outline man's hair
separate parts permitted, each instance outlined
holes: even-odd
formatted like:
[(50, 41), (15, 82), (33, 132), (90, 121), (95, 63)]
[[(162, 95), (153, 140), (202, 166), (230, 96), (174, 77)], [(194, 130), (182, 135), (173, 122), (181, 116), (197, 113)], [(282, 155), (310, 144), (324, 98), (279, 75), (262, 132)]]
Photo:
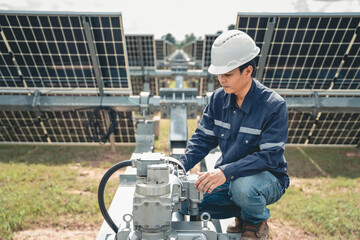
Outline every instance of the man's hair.
[(250, 76), (255, 77), (256, 71), (256, 64), (253, 58), (252, 60), (251, 60), (248, 62), (240, 66), (239, 67), (240, 73), (242, 73), (244, 69), (248, 67), (250, 65), (252, 66), (253, 70), (252, 75)]

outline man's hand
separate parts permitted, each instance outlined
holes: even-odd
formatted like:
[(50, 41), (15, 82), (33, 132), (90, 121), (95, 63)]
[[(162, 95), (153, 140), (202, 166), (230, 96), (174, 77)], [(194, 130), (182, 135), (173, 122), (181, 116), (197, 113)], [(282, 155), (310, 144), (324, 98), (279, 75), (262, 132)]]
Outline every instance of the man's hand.
[(217, 187), (221, 185), (226, 182), (226, 178), (224, 174), (221, 169), (216, 169), (210, 172), (198, 172), (199, 178), (195, 183), (195, 186), (198, 192), (201, 191), (205, 194), (206, 192), (210, 193)]

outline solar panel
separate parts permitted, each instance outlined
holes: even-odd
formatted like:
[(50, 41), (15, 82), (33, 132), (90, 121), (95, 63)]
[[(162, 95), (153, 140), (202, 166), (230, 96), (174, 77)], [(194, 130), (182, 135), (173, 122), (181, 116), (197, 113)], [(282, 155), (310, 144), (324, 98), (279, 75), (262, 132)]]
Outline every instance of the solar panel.
[(360, 140), (360, 113), (342, 113), (326, 112), (322, 112), (318, 117), (316, 122), (316, 126), (309, 140), (309, 144), (324, 145), (350, 145), (357, 146)]
[(187, 44), (183, 47), (184, 52), (192, 59), (194, 59), (195, 55), (195, 41), (193, 41)]
[(201, 40), (196, 40), (195, 47), (195, 60), (198, 61), (202, 61), (203, 51), (203, 42), (205, 41)]
[(156, 60), (159, 61), (164, 61), (165, 47), (164, 40), (156, 40)]
[[(141, 76), (132, 76), (131, 79), (132, 85), (132, 89), (133, 95), (140, 95), (140, 92), (144, 91), (145, 77)], [(149, 77), (148, 80), (150, 87), (150, 93), (154, 95), (159, 95), (158, 90), (159, 88), (158, 79), (153, 77)]]
[(129, 67), (136, 67), (141, 68), (139, 67), (148, 68), (155, 68), (156, 66), (155, 51), (155, 45), (154, 36), (152, 35), (127, 35), (125, 36), (127, 48), (127, 53), (129, 61)]
[(172, 43), (168, 41), (165, 41), (166, 49), (166, 57), (170, 57), (176, 50), (177, 49), (175, 45)]
[[(111, 95), (125, 95), (130, 93), (131, 86), (128, 72), (121, 14), (115, 13), (104, 13), (94, 14), (86, 13), (26, 12), (0, 11), (0, 87), (8, 89), (9, 93), (3, 90), (1, 94), (10, 95), (31, 95), (36, 90), (42, 91), (41, 95), (64, 96), (93, 96), (111, 90)], [(42, 112), (36, 112), (34, 107), (34, 111), (0, 111), (0, 143), (56, 143), (88, 144), (92, 142), (86, 131), (86, 125), (93, 108), (75, 111), (54, 111), (50, 109)], [(135, 128), (131, 112), (117, 112), (117, 124), (114, 134), (116, 143), (135, 143)], [(101, 111), (98, 121), (103, 131), (108, 125), (107, 112)]]
[(288, 126), (288, 139), (287, 143), (290, 144), (304, 144), (306, 143), (310, 133), (312, 127), (315, 121), (315, 117), (314, 116), (313, 117), (311, 112), (298, 112), (290, 110), (289, 109), (288, 115), (289, 119)]
[(318, 15), (310, 14), (257, 14), (239, 13), (237, 20), (237, 28), (246, 32), (253, 38), (261, 50), (261, 54), (255, 59), (258, 67), (258, 73), (257, 78), (267, 86), (274, 88), (301, 89), (360, 89), (359, 78), (359, 40), (359, 28), (360, 16), (357, 14), (322, 14)]
[(97, 15), (72, 13), (63, 14), (53, 13), (28, 13), (0, 12), (1, 33), (0, 42), (0, 77), (0, 87), (11, 87), (58, 88), (98, 88), (100, 83), (104, 88), (129, 89), (130, 85), (126, 64), (127, 60), (124, 50), (122, 19), (120, 14), (101, 14)]
[(289, 121), (288, 144), (325, 145), (350, 145), (357, 146), (360, 140), (360, 114), (348, 112), (343, 113), (329, 112), (320, 112), (315, 115), (310, 112), (297, 112), (290, 109), (289, 112)]
[(213, 43), (217, 37), (219, 35), (205, 35), (205, 37), (203, 49), (203, 55), (202, 57), (203, 67), (202, 67), (205, 71), (210, 66), (211, 62), (211, 48)]
[[(92, 141), (89, 137), (86, 128), (87, 122), (92, 110), (77, 111), (49, 111), (43, 112), (39, 119), (34, 111), (0, 111), (0, 142), (5, 143), (44, 143), (61, 144), (66, 143), (77, 144), (92, 143)], [(118, 112), (117, 121), (117, 127), (114, 133), (116, 143), (135, 143), (135, 128), (131, 112)], [(101, 119), (100, 121), (104, 131), (106, 132), (106, 112), (102, 111), (100, 115)]]

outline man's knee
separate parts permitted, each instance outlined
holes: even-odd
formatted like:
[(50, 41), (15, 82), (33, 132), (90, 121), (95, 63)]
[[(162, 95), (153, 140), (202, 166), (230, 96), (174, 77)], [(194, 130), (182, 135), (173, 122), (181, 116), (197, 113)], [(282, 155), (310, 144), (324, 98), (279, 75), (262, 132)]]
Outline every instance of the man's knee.
[(255, 184), (253, 184), (252, 180), (251, 182), (252, 176), (248, 176), (246, 177), (240, 177), (232, 182), (230, 185), (230, 192), (231, 198), (235, 203), (240, 205), (241, 206), (247, 205), (252, 202), (252, 199), (260, 195), (257, 188)]

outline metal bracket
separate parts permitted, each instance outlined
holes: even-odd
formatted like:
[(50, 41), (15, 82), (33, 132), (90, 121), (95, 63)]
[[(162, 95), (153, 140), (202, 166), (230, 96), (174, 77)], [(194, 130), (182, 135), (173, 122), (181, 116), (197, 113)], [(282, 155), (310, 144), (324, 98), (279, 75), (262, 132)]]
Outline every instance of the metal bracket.
[(33, 103), (32, 101), (32, 106), (37, 117), (40, 117), (41, 116), (40, 107), (39, 109), (40, 103), (40, 97), (41, 95), (39, 91), (37, 89), (34, 94)]
[(149, 100), (150, 98), (150, 92), (140, 92), (140, 110), (143, 116), (143, 118), (148, 118), (151, 113), (150, 112)]
[(319, 111), (320, 105), (319, 96), (317, 91), (314, 91), (313, 94), (314, 99), (315, 103), (315, 106), (312, 112), (312, 116), (316, 117)]
[(83, 18), (83, 23), (85, 34), (85, 35), (89, 50), (91, 59), (93, 66), (95, 76), (99, 90), (100, 94), (100, 96), (103, 96), (104, 94), (104, 84), (102, 80), (102, 76), (101, 74), (99, 65), (98, 60), (96, 54), (96, 50), (93, 39), (91, 33), (89, 22), (86, 21), (86, 17), (84, 15)]

